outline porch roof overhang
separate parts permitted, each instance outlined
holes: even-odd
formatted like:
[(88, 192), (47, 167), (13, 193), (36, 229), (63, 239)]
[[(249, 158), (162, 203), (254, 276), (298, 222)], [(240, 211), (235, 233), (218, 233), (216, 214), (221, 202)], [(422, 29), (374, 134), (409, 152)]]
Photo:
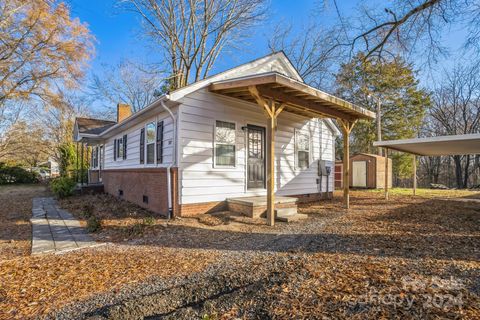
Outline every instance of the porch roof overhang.
[(373, 144), (376, 147), (381, 147), (422, 156), (446, 156), (459, 155), (480, 154), (480, 134), (466, 134), (464, 135), (456, 135), (409, 139), (385, 141), (378, 141)]
[(252, 92), (251, 88), (255, 87), (259, 95), (266, 100), (273, 100), (284, 104), (284, 111), (308, 117), (323, 118), (331, 118), (353, 122), (360, 119), (375, 119), (375, 113), (307, 85), (299, 81), (290, 78), (276, 72), (268, 72), (262, 74), (225, 80), (212, 83), (209, 87), (209, 91), (219, 94), (232, 97), (246, 101), (256, 103), (257, 99)]

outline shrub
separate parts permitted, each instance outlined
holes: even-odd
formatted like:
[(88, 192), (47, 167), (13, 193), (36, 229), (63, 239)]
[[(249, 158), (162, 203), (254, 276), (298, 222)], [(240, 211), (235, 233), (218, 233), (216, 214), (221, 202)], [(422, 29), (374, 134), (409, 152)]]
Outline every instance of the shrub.
[(64, 198), (72, 195), (74, 191), (76, 184), (76, 182), (70, 178), (66, 177), (58, 177), (60, 178), (53, 179), (50, 184), (51, 189), (54, 194), (58, 197), (60, 198)]
[(101, 223), (99, 219), (96, 216), (92, 215), (87, 221), (87, 227), (86, 227), (88, 232), (95, 232), (101, 229)]
[(8, 166), (0, 162), (0, 185), (5, 184), (28, 183), (38, 183), (40, 180), (38, 173), (28, 171), (18, 166)]
[(151, 226), (155, 224), (156, 221), (154, 217), (150, 216), (148, 216), (143, 219), (143, 224), (147, 226)]

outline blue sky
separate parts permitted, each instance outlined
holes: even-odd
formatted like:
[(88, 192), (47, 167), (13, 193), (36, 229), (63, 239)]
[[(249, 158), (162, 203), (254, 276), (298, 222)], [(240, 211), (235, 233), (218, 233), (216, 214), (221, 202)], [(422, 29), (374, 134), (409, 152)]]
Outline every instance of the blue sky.
[[(95, 57), (91, 64), (93, 71), (98, 70), (101, 64), (114, 64), (124, 58), (130, 58), (145, 62), (152, 61), (158, 61), (162, 58), (150, 48), (147, 40), (141, 37), (140, 27), (141, 21), (134, 13), (127, 13), (115, 7), (116, 0), (71, 0), (71, 4), (73, 16), (88, 24), (91, 31), (97, 39)], [(274, 26), (281, 21), (289, 22), (294, 26), (303, 24), (315, 8), (315, 1), (305, 0), (294, 1), (290, 0), (272, 0), (270, 4), (269, 16), (267, 20), (255, 30), (244, 49), (233, 55), (223, 56), (219, 58), (214, 72), (224, 70), (230, 67), (259, 57), (269, 52), (267, 45), (268, 40)], [(356, 1), (341, 1), (343, 9), (348, 10)]]
[[(88, 24), (91, 31), (97, 39), (96, 48), (96, 54), (91, 64), (90, 73), (101, 71), (100, 64), (115, 64), (125, 58), (141, 62), (161, 62), (161, 56), (148, 44), (148, 40), (141, 37), (140, 27), (141, 23), (140, 18), (134, 14), (125, 12), (115, 7), (116, 0), (71, 0), (72, 15), (80, 18), (80, 20)], [(271, 0), (268, 20), (253, 31), (251, 38), (242, 50), (238, 50), (234, 53), (221, 56), (217, 61), (213, 73), (224, 70), (259, 57), (269, 52), (267, 45), (268, 40), (275, 25), (283, 21), (290, 23), (294, 26), (300, 26), (308, 21), (315, 9), (322, 1), (304, 0)], [(461, 44), (462, 30), (451, 29), (445, 36), (445, 45), (454, 51)], [(351, 14), (359, 1), (349, 0), (337, 1), (341, 14), (347, 16)], [(323, 19), (327, 25), (336, 17), (332, 1), (327, 1), (326, 12), (321, 16), (314, 19)], [(447, 59), (440, 63), (436, 70), (440, 71), (444, 68), (449, 68), (455, 59)], [(429, 79), (426, 75), (422, 75), (423, 84), (428, 85)]]

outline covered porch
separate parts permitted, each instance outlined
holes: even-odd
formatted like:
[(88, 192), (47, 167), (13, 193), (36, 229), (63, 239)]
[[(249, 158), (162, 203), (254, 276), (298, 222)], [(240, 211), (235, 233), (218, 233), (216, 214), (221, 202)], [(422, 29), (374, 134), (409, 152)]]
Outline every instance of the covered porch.
[(74, 177), (80, 188), (91, 188), (95, 189), (95, 186), (101, 185), (102, 179), (102, 172), (104, 165), (105, 152), (104, 150), (103, 141), (98, 138), (98, 134), (114, 125), (116, 122), (112, 121), (84, 118), (77, 118), (74, 127), (74, 137), (76, 157), (75, 166), (75, 173)]
[(257, 104), (264, 112), (267, 124), (267, 224), (274, 225), (275, 218), (275, 150), (275, 132), (277, 128), (277, 118), (283, 112), (287, 112), (310, 118), (328, 118), (335, 119), (341, 128), (343, 135), (343, 151), (344, 172), (343, 179), (345, 183), (343, 192), (345, 208), (349, 208), (349, 177), (350, 173), (349, 162), (349, 139), (351, 131), (359, 119), (370, 120), (375, 119), (375, 114), (365, 109), (314, 88), (276, 72), (267, 72), (267, 73), (215, 82), (208, 87), (210, 91), (219, 94)]

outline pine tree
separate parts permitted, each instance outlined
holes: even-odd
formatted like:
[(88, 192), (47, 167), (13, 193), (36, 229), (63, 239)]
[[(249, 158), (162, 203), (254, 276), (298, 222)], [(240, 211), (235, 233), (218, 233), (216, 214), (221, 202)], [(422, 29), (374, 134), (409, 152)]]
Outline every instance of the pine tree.
[[(375, 112), (377, 100), (381, 100), (381, 116), (382, 140), (404, 139), (416, 137), (427, 110), (431, 104), (429, 92), (419, 87), (419, 83), (415, 76), (412, 66), (399, 57), (394, 58), (390, 61), (377, 61), (365, 60), (364, 54), (359, 54), (348, 63), (342, 65), (340, 71), (336, 76), (337, 94), (347, 100)], [(357, 123), (352, 134), (351, 148), (353, 153), (363, 152), (368, 153), (377, 153), (372, 143), (377, 140), (377, 133), (375, 120)], [(393, 154), (393, 172), (395, 178), (404, 178), (410, 175), (412, 171), (412, 158), (405, 154)]]

